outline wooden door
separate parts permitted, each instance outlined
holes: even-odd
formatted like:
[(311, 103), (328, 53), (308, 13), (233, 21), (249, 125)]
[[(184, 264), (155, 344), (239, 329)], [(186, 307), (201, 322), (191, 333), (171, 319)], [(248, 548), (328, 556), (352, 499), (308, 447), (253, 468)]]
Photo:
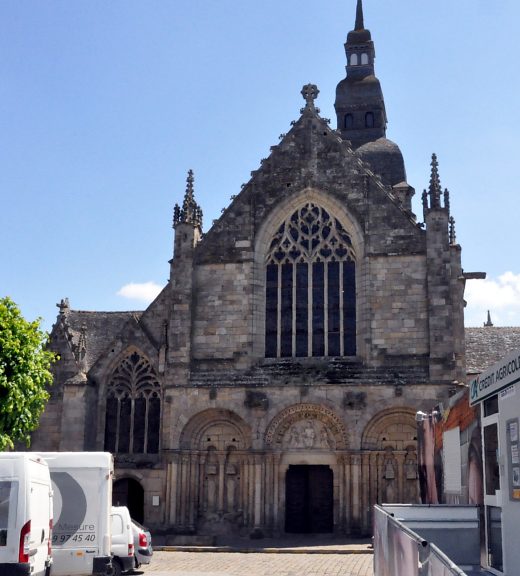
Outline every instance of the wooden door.
[(291, 533), (329, 533), (333, 531), (333, 472), (328, 466), (316, 465), (291, 465), (288, 470), (286, 476), (286, 514), (285, 531)]

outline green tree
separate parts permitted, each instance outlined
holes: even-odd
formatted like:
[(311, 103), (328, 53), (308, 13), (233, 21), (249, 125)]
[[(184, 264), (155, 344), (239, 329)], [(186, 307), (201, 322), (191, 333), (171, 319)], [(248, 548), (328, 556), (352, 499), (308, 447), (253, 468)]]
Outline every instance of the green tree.
[(15, 441), (24, 441), (29, 447), (30, 441), (30, 433), (38, 426), (39, 418), (49, 397), (47, 386), (52, 384), (51, 366), (55, 359), (55, 355), (46, 349), (48, 334), (40, 329), (40, 319), (30, 322), (24, 319), (18, 307), (9, 297), (0, 299), (0, 450), (13, 449)]

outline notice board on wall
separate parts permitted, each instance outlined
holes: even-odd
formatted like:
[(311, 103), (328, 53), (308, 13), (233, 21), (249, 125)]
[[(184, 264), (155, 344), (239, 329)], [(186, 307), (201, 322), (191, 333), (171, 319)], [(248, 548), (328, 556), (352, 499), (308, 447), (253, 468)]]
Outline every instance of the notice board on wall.
[(507, 452), (506, 456), (508, 461), (509, 475), (509, 488), (510, 500), (516, 501), (520, 501), (520, 455), (519, 451), (520, 447), (519, 430), (519, 418), (514, 418), (506, 421), (507, 448)]

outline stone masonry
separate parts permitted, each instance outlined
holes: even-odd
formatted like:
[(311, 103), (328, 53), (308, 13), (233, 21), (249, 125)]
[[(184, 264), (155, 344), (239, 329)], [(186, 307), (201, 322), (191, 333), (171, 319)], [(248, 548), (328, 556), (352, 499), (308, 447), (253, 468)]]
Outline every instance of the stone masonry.
[(441, 191), (437, 159), (433, 156), (429, 189), (423, 196), (424, 224), (411, 211), (412, 188), (406, 181), (403, 158), (397, 145), (386, 138), (386, 113), (382, 91), (374, 71), (375, 52), (370, 33), (364, 26), (361, 0), (357, 2), (356, 25), (346, 41), (347, 77), (339, 83), (336, 95), (337, 129), (332, 128), (316, 106), (317, 86), (304, 86), (302, 113), (214, 224), (203, 234), (202, 211), (195, 200), (194, 175), (190, 170), (183, 202), (174, 209), (174, 249), (168, 284), (146, 310), (139, 312), (90, 312), (73, 310), (64, 298), (52, 335), (52, 348), (60, 354), (50, 403), (33, 438), (33, 450), (109, 450), (115, 454), (118, 496), (149, 526), (172, 534), (211, 535), (223, 533), (277, 535), (290, 531), (370, 534), (371, 508), (375, 502), (416, 502), (418, 498), (415, 412), (443, 402), (466, 378), (463, 314), (464, 277), (447, 191)]

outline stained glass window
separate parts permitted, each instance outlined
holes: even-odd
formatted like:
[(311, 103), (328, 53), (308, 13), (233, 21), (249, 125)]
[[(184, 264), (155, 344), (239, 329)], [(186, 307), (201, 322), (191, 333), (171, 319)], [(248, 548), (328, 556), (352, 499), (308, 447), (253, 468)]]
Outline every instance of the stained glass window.
[(306, 203), (287, 218), (274, 235), (266, 259), (266, 285), (265, 350), (266, 357), (343, 356), (356, 355), (356, 320), (355, 257), (350, 236), (339, 221), (321, 207), (313, 203)]
[(115, 453), (158, 453), (159, 445), (161, 389), (153, 368), (148, 361), (139, 354), (135, 352), (125, 358), (112, 374), (108, 385), (106, 407), (105, 434), (105, 450)]

